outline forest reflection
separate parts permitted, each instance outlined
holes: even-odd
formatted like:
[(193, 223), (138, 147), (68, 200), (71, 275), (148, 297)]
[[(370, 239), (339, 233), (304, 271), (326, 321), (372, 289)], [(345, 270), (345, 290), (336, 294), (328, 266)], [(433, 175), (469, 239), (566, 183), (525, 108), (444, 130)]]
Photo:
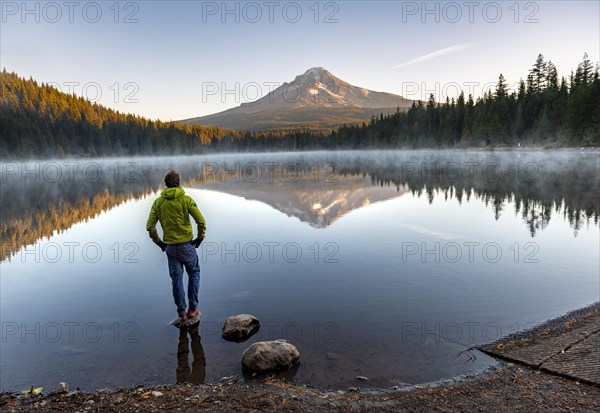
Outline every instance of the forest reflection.
[[(507, 153), (411, 151), (387, 152), (334, 152), (324, 153), (235, 155), (202, 157), (183, 157), (115, 159), (76, 161), (80, 170), (88, 170), (93, 163), (94, 177), (84, 173), (56, 174), (56, 168), (62, 168), (60, 160), (48, 169), (49, 162), (2, 165), (2, 196), (0, 203), (1, 260), (9, 259), (23, 247), (68, 229), (77, 223), (89, 220), (132, 199), (140, 199), (160, 189), (165, 172), (172, 168), (181, 171), (185, 187), (207, 188), (265, 202), (316, 227), (327, 227), (334, 220), (354, 209), (407, 192), (419, 197), (426, 197), (430, 203), (438, 196), (464, 203), (473, 199), (482, 201), (491, 209), (491, 217), (497, 220), (511, 208), (523, 221), (532, 237), (545, 228), (555, 215), (569, 222), (575, 236), (585, 225), (598, 224), (600, 177), (598, 173), (599, 154), (573, 151), (564, 153)], [(314, 213), (312, 205), (330, 202), (337, 198), (335, 215), (317, 223), (306, 217)], [(281, 205), (295, 205), (288, 211)], [(51, 176), (43, 173), (51, 170), (55, 173)], [(351, 202), (337, 202), (355, 197)]]

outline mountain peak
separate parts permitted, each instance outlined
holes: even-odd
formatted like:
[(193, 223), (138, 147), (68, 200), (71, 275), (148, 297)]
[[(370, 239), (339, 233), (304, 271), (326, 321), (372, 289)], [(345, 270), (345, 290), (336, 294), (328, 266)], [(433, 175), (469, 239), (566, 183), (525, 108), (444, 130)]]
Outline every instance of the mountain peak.
[(317, 82), (321, 82), (324, 80), (335, 80), (329, 71), (328, 71), (323, 67), (312, 67), (304, 72), (302, 75), (298, 75), (294, 80), (294, 83), (303, 83), (315, 81)]
[(311, 67), (313, 68), (309, 68), (304, 74), (304, 75), (313, 74), (320, 74), (325, 72), (329, 72), (323, 67)]
[(338, 78), (323, 67), (312, 67), (296, 77), (291, 83), (286, 82), (274, 90), (253, 102), (244, 103), (240, 106), (212, 115), (185, 120), (186, 123), (203, 123), (237, 129), (250, 129), (255, 130), (276, 128), (289, 129), (302, 129), (308, 126), (326, 129), (344, 124), (358, 123), (370, 119), (374, 115), (378, 116), (382, 113), (395, 113), (398, 108), (408, 108), (413, 102), (400, 96), (388, 93), (374, 91), (352, 85)]

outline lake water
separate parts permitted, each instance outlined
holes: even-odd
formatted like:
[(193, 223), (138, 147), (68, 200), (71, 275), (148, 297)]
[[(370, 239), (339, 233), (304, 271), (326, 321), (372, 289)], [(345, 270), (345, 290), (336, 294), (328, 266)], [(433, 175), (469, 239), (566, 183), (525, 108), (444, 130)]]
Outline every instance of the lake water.
[[(2, 163), (2, 257), (0, 284), (2, 334), (0, 352), (2, 390), (21, 390), (32, 385), (53, 389), (61, 380), (85, 390), (142, 384), (167, 384), (179, 381), (218, 382), (223, 376), (242, 376), (241, 354), (252, 342), (283, 338), (294, 344), (302, 354), (299, 368), (288, 375), (294, 381), (327, 388), (382, 387), (429, 382), (480, 371), (494, 363), (492, 359), (476, 351), (462, 352), (469, 347), (488, 342), (600, 300), (599, 197), (599, 152), (394, 151), (390, 152), (328, 152), (289, 154), (214, 155), (187, 157), (70, 160)], [(144, 227), (152, 201), (159, 195), (162, 178), (170, 167), (181, 171), (186, 193), (195, 199), (207, 221), (207, 236), (201, 247), (201, 323), (197, 333), (188, 335), (168, 324), (175, 316), (165, 255), (150, 240)], [(261, 331), (244, 344), (228, 343), (219, 336), (222, 324), (229, 315), (250, 313), (261, 319)], [(368, 383), (357, 382), (355, 376), (368, 376)]]

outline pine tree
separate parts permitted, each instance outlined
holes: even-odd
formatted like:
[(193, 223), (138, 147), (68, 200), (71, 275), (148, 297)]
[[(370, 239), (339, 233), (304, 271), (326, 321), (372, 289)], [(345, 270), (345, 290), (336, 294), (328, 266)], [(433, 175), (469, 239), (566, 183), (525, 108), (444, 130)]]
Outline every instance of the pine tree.
[(548, 88), (558, 90), (559, 86), (558, 79), (558, 75), (557, 70), (555, 66), (552, 62), (553, 61), (549, 61), (547, 64), (546, 71), (546, 83)]
[(507, 97), (508, 93), (508, 85), (507, 85), (505, 77), (501, 74), (500, 73), (495, 93), (496, 99), (503, 99)]
[(542, 91), (546, 85), (546, 81), (547, 65), (544, 60), (544, 56), (541, 54), (539, 54), (531, 70), (530, 71), (532, 92), (536, 93)]

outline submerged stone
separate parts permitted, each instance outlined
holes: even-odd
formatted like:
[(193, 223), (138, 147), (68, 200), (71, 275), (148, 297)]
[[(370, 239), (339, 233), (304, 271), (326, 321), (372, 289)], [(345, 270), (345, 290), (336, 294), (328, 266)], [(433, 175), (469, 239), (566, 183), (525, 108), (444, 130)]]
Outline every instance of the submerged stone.
[(258, 319), (252, 315), (246, 314), (242, 314), (240, 315), (236, 315), (228, 318), (222, 328), (222, 336), (225, 340), (235, 342), (243, 342), (247, 340), (258, 331), (260, 327), (260, 323)]

